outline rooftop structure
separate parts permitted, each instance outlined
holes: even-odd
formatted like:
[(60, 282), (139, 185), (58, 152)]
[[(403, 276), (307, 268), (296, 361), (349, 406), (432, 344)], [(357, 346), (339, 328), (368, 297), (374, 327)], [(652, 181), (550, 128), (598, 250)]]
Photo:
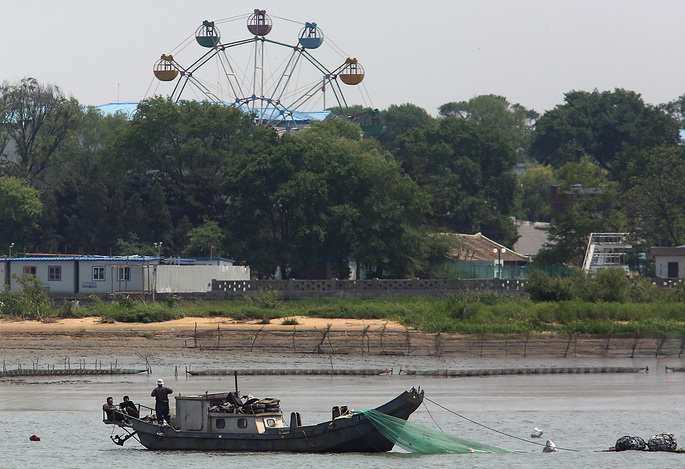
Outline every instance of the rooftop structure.
[(600, 269), (605, 268), (618, 267), (623, 268), (627, 272), (629, 268), (627, 260), (627, 255), (632, 248), (632, 245), (628, 243), (629, 233), (592, 233), (589, 238), (582, 268), (584, 272), (595, 272)]

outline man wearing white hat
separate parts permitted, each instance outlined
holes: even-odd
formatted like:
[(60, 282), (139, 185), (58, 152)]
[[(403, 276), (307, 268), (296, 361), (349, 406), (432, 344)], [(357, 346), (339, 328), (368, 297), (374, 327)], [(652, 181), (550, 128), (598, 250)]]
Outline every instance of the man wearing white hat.
[(164, 383), (162, 379), (157, 379), (157, 387), (152, 391), (151, 396), (156, 398), (156, 403), (155, 407), (158, 424), (161, 425), (166, 421), (171, 426), (171, 421), (169, 411), (169, 400), (168, 396), (174, 392), (171, 388), (164, 386)]

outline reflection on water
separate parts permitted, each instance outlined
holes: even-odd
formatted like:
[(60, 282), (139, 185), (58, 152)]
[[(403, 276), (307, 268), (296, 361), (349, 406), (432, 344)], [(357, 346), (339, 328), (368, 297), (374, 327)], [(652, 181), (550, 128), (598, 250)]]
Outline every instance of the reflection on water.
[[(306, 424), (330, 418), (330, 406), (344, 404), (354, 408), (378, 406), (411, 386), (422, 386), (428, 398), (461, 415), (484, 425), (476, 425), (428, 402), (411, 417), (412, 421), (467, 438), (517, 451), (512, 454), (484, 455), (413, 455), (400, 452), (372, 455), (261, 454), (149, 452), (130, 439), (122, 449), (109, 440), (112, 428), (101, 423), (101, 407), (106, 396), (112, 395), (118, 403), (125, 393), (141, 404), (153, 405), (150, 393), (157, 378), (162, 376), (175, 392), (187, 393), (233, 390), (233, 377), (174, 378), (172, 366), (158, 366), (154, 375), (49, 379), (0, 380), (0, 459), (2, 467), (35, 467), (48, 465), (55, 468), (132, 467), (177, 467), (198, 468), (271, 466), (304, 468), (373, 466), (377, 468), (414, 467), (453, 468), (457, 466), (518, 468), (543, 467), (571, 468), (584, 467), (683, 467), (683, 455), (662, 453), (602, 453), (622, 435), (635, 435), (647, 439), (657, 433), (672, 432), (685, 447), (683, 420), (685, 373), (664, 373), (664, 363), (642, 361), (628, 365), (611, 362), (607, 366), (650, 366), (650, 373), (623, 374), (535, 375), (471, 378), (445, 378), (397, 376), (359, 377), (255, 376), (240, 378), (240, 391), (260, 397), (279, 397), (285, 413), (298, 410)], [(527, 440), (533, 427), (539, 427), (545, 432), (541, 443), (548, 437), (560, 447), (578, 450), (543, 455), (541, 447), (492, 432), (483, 426)], [(449, 363), (450, 368), (485, 367), (487, 362)], [(301, 366), (318, 366), (318, 356), (310, 363), (300, 357)], [(569, 361), (561, 360), (544, 365), (569, 366)], [(41, 436), (41, 442), (28, 441), (32, 433)], [(511, 366), (499, 362), (494, 366)], [(672, 362), (668, 366), (683, 366)]]

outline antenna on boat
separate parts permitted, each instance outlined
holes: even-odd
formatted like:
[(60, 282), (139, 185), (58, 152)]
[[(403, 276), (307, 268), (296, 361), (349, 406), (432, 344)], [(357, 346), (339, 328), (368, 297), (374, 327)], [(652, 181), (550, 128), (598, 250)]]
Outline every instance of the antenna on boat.
[(235, 391), (236, 396), (239, 396), (238, 381), (238, 377), (237, 370), (234, 370)]

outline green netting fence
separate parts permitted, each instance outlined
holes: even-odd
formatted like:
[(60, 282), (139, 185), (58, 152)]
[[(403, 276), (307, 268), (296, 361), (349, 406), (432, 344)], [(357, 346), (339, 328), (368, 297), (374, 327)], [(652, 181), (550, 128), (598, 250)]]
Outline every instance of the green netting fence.
[(506, 453), (511, 452), (500, 448), (476, 442), (449, 434), (379, 412), (373, 408), (359, 411), (365, 415), (383, 436), (405, 450), (413, 453), (432, 454), (459, 453)]

